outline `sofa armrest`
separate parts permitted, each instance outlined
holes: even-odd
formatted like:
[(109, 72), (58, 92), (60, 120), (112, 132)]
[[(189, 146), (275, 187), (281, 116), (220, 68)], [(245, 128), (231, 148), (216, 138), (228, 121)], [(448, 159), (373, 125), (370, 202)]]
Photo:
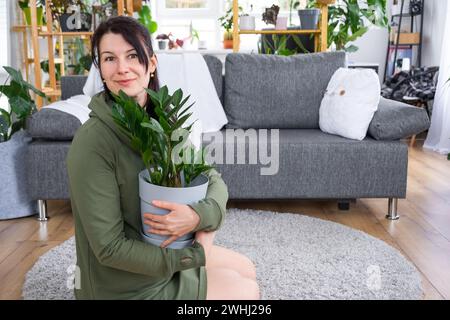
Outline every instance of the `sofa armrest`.
[(425, 109), (416, 107), (400, 102), (381, 97), (379, 105), (369, 126), (368, 130), (368, 134), (377, 140), (396, 140), (408, 137), (424, 131), (428, 129), (430, 125), (430, 120)]
[(32, 138), (37, 139), (56, 140), (71, 141), (81, 124), (80, 120), (75, 116), (59, 110), (48, 108), (42, 108), (40, 111), (36, 112), (27, 118), (25, 127), (28, 133)]

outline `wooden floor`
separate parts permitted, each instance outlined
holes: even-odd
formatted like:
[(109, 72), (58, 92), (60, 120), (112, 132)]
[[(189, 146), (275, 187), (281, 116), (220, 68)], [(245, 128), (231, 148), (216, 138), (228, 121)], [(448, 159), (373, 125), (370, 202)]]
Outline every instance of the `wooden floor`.
[[(349, 211), (339, 211), (335, 201), (301, 201), (229, 202), (228, 207), (245, 208), (252, 208), (298, 213), (333, 221), (361, 230), (384, 241), (398, 249), (420, 270), (424, 289), (424, 299), (450, 299), (450, 163), (445, 156), (422, 150), (421, 145), (424, 141), (418, 140), (414, 148), (410, 148), (409, 159), (409, 169), (407, 198), (399, 201), (400, 221), (386, 221), (387, 199), (359, 199), (356, 203), (352, 203)], [(70, 203), (66, 201), (49, 201), (49, 215), (51, 219), (45, 223), (38, 222), (35, 217), (25, 218), (6, 221), (0, 221), (0, 299), (20, 299), (25, 274), (42, 254), (72, 236), (74, 232)]]

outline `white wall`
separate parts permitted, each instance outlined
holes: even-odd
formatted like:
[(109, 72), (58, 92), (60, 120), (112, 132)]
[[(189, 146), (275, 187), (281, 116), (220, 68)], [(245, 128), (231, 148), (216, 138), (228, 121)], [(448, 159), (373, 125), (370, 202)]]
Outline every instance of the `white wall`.
[[(441, 47), (445, 21), (446, 6), (450, 0), (425, 0), (423, 39), (422, 48), (422, 66), (432, 66), (439, 65), (441, 54)], [(384, 73), (388, 36), (388, 29), (372, 28), (354, 43), (359, 47), (358, 51), (349, 55), (349, 60), (357, 62), (372, 62), (379, 63), (380, 67), (379, 71), (380, 79), (382, 79)], [(389, 0), (387, 10), (390, 22), (390, 16), (392, 0)], [(404, 25), (409, 27), (410, 20), (407, 19), (402, 21), (402, 29)], [(418, 17), (414, 24), (418, 26), (421, 24)]]
[(365, 34), (353, 43), (360, 49), (358, 51), (349, 54), (349, 62), (375, 63), (379, 63), (379, 70), (378, 70), (380, 81), (382, 81), (384, 73), (386, 54), (387, 47), (388, 43), (388, 33), (387, 29), (377, 27), (373, 27), (368, 30), (366, 34)]

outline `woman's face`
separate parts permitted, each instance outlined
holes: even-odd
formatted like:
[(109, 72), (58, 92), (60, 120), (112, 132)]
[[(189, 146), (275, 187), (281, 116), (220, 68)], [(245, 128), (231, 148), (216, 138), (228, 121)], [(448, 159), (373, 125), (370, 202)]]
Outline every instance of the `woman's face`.
[(128, 43), (120, 34), (108, 33), (102, 37), (99, 45), (100, 57), (100, 71), (106, 85), (111, 92), (117, 95), (121, 89), (129, 96), (134, 97), (141, 105), (145, 104), (147, 95), (144, 88), (147, 88), (150, 80), (150, 74), (154, 72), (156, 68), (156, 56), (149, 58), (149, 66), (147, 72), (144, 65), (140, 64), (137, 53), (133, 46)]

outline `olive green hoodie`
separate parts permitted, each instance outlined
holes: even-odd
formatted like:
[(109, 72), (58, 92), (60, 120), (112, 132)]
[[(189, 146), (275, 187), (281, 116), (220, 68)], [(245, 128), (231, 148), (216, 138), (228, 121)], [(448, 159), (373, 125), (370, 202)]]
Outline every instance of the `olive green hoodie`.
[[(206, 292), (205, 254), (202, 246), (195, 241), (192, 247), (179, 250), (154, 246), (141, 241), (140, 231), (141, 225), (138, 173), (145, 168), (139, 154), (132, 149), (130, 140), (115, 123), (112, 117), (112, 102), (106, 93), (102, 92), (93, 97), (89, 105), (91, 110), (90, 119), (80, 127), (74, 138), (66, 159), (68, 171), (71, 202), (75, 225), (77, 261), (79, 279), (75, 283), (75, 294), (78, 299), (205, 299)], [(194, 231), (203, 230), (211, 231), (219, 228), (224, 218), (228, 196), (227, 187), (215, 169), (208, 171), (209, 183), (206, 198), (190, 206), (199, 214), (200, 222)]]

